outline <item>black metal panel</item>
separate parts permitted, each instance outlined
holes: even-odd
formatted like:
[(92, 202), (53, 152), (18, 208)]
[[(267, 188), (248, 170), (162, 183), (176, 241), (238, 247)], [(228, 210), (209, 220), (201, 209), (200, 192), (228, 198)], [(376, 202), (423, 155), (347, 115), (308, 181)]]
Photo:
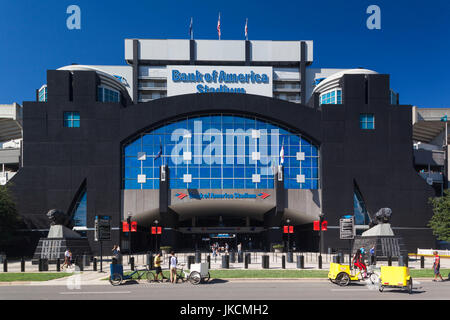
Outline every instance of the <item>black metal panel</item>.
[[(86, 180), (88, 199), (88, 227), (93, 227), (95, 215), (104, 214), (113, 216), (112, 227), (119, 227), (121, 219), (121, 149), (124, 142), (135, 137), (138, 133), (176, 118), (204, 113), (219, 112), (258, 116), (301, 133), (319, 145), (321, 156), (322, 209), (329, 226), (337, 226), (342, 215), (353, 213), (353, 181), (357, 182), (370, 214), (383, 207), (389, 207), (393, 209), (392, 227), (424, 228), (433, 213), (427, 199), (434, 195), (434, 191), (415, 171), (413, 164), (411, 106), (393, 106), (389, 104), (388, 77), (383, 75), (345, 75), (342, 81), (344, 105), (323, 105), (315, 108), (276, 99), (252, 95), (217, 93), (184, 95), (161, 99), (146, 103), (123, 106), (115, 103), (100, 103), (95, 101), (96, 72), (74, 72), (73, 81), (69, 71), (48, 71), (48, 103), (24, 102), (24, 166), (12, 180), (12, 189), (17, 199), (17, 208), (31, 228), (45, 228), (49, 225), (45, 213), (53, 207), (68, 211), (82, 182)], [(430, 231), (424, 230), (413, 236), (414, 232), (402, 232), (407, 248), (412, 251), (418, 242), (429, 243), (435, 241)], [(63, 111), (79, 111), (81, 116), (81, 128), (63, 128)], [(359, 117), (361, 113), (373, 113), (375, 117), (375, 130), (360, 130)], [(347, 246), (346, 242), (339, 241), (337, 233), (330, 228), (324, 235), (325, 247)], [(161, 194), (161, 209), (170, 217), (168, 185), (165, 195)], [(282, 220), (275, 210), (266, 217), (267, 226), (274, 226)], [(113, 229), (111, 244), (119, 244), (119, 231)], [(99, 245), (93, 242), (93, 234), (87, 233), (94, 253)], [(176, 224), (176, 219), (169, 223)]]

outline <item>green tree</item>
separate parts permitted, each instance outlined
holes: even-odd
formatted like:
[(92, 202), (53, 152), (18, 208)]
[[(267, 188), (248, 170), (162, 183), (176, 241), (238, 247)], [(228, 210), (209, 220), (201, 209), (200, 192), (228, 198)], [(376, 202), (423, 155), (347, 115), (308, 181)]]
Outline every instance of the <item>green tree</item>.
[(9, 244), (14, 238), (18, 227), (19, 227), (21, 219), (19, 217), (15, 205), (14, 201), (9, 190), (6, 186), (0, 186), (0, 250)]
[(433, 231), (433, 235), (437, 236), (438, 240), (446, 241), (450, 241), (450, 191), (445, 189), (443, 197), (430, 198), (430, 203), (432, 204), (434, 213), (428, 224), (428, 225)]

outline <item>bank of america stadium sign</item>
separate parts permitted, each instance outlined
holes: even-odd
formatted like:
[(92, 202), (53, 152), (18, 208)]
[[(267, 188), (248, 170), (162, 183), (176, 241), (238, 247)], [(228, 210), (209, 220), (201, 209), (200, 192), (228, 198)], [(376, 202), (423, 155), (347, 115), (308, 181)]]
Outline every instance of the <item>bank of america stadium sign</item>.
[(175, 194), (175, 198), (176, 197), (181, 200), (186, 199), (195, 199), (199, 200), (206, 199), (255, 199), (259, 198), (263, 200), (271, 196), (269, 194), (264, 192), (252, 194), (253, 193), (236, 193), (238, 192), (232, 193), (215, 193), (211, 192), (205, 193), (190, 193), (186, 194), (180, 192)]
[(167, 96), (195, 93), (208, 93), (212, 92), (235, 93), (246, 93), (265, 96), (272, 97), (273, 93), (272, 82), (272, 67), (257, 67), (203, 66), (167, 66)]

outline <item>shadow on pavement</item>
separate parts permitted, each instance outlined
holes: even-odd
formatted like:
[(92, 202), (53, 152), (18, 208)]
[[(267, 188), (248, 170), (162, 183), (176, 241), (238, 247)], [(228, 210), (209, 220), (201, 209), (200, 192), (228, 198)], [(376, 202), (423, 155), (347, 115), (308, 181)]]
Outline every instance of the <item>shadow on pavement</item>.
[(207, 282), (201, 283), (204, 284), (214, 284), (225, 283), (229, 282), (228, 280), (218, 279), (211, 279)]

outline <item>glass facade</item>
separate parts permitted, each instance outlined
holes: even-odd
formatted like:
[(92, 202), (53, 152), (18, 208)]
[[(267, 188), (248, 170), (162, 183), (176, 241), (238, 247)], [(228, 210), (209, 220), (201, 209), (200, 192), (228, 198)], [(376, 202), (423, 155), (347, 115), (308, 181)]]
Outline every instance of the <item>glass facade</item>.
[(187, 117), (175, 122), (171, 122), (153, 130), (141, 134), (123, 147), (123, 189), (159, 189), (160, 165), (167, 165), (170, 173), (170, 188), (175, 189), (237, 189), (274, 188), (274, 172), (279, 164), (284, 165), (284, 184), (287, 189), (319, 189), (319, 160), (318, 147), (300, 135), (261, 119), (225, 114), (215, 114), (193, 117)]
[(86, 227), (87, 225), (87, 221), (86, 223), (87, 217), (87, 194), (85, 190), (81, 195), (76, 204), (75, 207), (72, 219), (73, 219), (75, 228), (76, 227)]
[(375, 128), (375, 119), (373, 114), (361, 114), (360, 117), (360, 129), (369, 130), (374, 130)]
[(98, 89), (98, 93), (97, 95), (98, 101), (103, 102), (112, 102), (116, 103), (120, 102), (120, 94), (118, 91), (99, 86)]
[(64, 112), (63, 117), (63, 126), (66, 127), (72, 128), (76, 128), (80, 127), (80, 116), (79, 112)]
[(320, 104), (342, 104), (342, 90), (340, 89), (336, 89), (331, 91), (323, 93), (320, 96)]
[(356, 186), (355, 185), (354, 192), (354, 210), (355, 224), (360, 225), (368, 225), (370, 221), (366, 208), (364, 201), (361, 194)]

